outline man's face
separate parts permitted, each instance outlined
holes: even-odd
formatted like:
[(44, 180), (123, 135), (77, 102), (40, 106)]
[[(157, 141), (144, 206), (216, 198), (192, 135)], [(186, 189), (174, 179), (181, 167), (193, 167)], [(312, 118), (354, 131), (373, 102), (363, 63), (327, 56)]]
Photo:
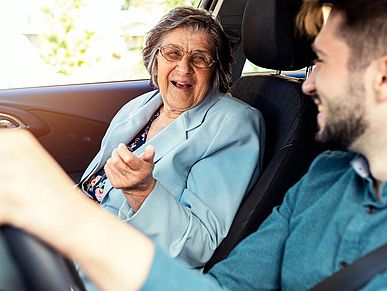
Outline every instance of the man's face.
[(348, 46), (342, 38), (336, 35), (336, 31), (342, 19), (341, 14), (336, 13), (332, 13), (316, 39), (313, 46), (318, 58), (314, 69), (311, 75), (303, 84), (303, 92), (313, 97), (319, 111), (317, 117), (319, 130), (316, 135), (316, 139), (323, 142), (328, 142), (346, 149), (350, 149), (352, 144), (363, 134), (367, 126), (365, 118), (365, 104), (364, 97), (365, 91), (362, 78), (363, 74), (358, 72), (351, 71), (348, 67), (348, 63), (350, 60), (350, 50)]

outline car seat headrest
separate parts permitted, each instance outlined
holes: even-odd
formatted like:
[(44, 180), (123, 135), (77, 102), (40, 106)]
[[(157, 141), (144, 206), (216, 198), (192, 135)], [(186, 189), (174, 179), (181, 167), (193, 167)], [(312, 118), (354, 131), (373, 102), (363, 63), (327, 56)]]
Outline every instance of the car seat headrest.
[(297, 70), (305, 67), (311, 64), (312, 60), (315, 58), (310, 45), (312, 42), (304, 37), (297, 36), (295, 30), (294, 20), (302, 4), (303, 0), (249, 0), (247, 4), (244, 12), (242, 28), (242, 36), (244, 51), (247, 59), (258, 66), (270, 69), (279, 70)]

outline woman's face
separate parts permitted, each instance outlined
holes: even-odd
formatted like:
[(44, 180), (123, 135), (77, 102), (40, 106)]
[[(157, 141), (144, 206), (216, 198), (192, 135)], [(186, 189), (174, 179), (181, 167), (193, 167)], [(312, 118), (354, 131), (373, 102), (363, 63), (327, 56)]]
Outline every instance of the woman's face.
[(208, 68), (199, 68), (192, 64), (189, 53), (201, 52), (205, 55), (213, 57), (213, 49), (208, 36), (201, 32), (195, 32), (191, 31), (186, 28), (176, 28), (165, 35), (160, 46), (170, 45), (174, 45), (182, 48), (185, 52), (183, 58), (178, 61), (170, 61), (164, 58), (160, 51), (157, 53), (157, 79), (160, 92), (164, 102), (164, 110), (175, 115), (179, 115), (183, 112), (198, 105), (205, 97), (208, 93), (212, 85), (212, 78), (214, 70), (214, 65)]

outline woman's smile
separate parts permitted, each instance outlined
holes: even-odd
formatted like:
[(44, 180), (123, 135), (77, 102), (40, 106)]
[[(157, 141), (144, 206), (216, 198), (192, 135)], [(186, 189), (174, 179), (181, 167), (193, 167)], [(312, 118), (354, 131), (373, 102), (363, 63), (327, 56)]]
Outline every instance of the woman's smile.
[(191, 83), (187, 82), (171, 81), (172, 85), (175, 87), (180, 90), (185, 90), (190, 89), (194, 86)]

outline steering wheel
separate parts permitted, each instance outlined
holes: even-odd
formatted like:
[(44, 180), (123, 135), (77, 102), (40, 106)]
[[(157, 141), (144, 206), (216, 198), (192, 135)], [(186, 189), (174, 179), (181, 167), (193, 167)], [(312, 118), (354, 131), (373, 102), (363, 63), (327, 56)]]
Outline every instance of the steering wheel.
[(4, 236), (6, 242), (9, 247), (11, 254), (14, 258), (21, 275), (24, 280), (24, 284), (27, 290), (36, 291), (52, 291), (50, 290), (67, 291), (71, 290), (78, 291), (85, 291), (85, 287), (80, 279), (73, 263), (46, 244), (37, 238), (19, 229), (8, 226), (2, 226), (1, 230)]

